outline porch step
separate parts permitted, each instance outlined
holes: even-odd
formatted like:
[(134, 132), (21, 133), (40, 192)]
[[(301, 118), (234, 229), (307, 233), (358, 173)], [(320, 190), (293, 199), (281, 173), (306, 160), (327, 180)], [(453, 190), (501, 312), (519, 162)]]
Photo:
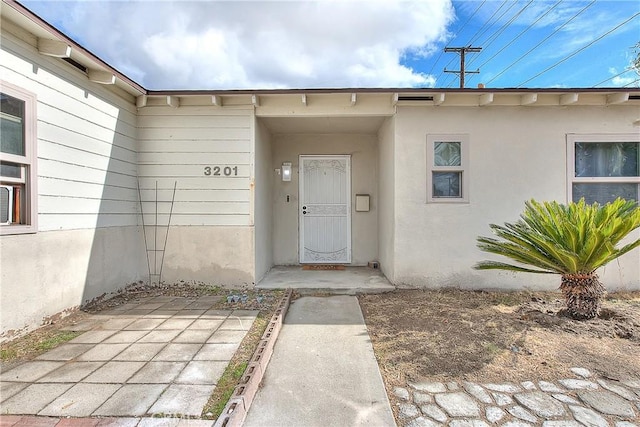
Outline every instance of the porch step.
[(277, 266), (272, 268), (256, 286), (257, 289), (293, 289), (300, 294), (309, 295), (313, 294), (352, 295), (363, 293), (377, 293), (394, 291), (396, 287), (389, 282), (379, 269), (364, 267), (347, 267), (343, 270), (305, 270), (300, 266)]

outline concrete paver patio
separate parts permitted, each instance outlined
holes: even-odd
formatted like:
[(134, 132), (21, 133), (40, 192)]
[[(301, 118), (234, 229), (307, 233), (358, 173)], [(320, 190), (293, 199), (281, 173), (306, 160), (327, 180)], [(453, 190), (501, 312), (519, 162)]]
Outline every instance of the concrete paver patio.
[(92, 316), (68, 329), (84, 331), (80, 336), (30, 361), (0, 373), (0, 414), (33, 415), (52, 417), (86, 417), (93, 416), (116, 417), (139, 417), (178, 414), (190, 417), (199, 417), (218, 380), (256, 318), (258, 311), (248, 310), (215, 310), (212, 306), (222, 298), (218, 296), (206, 296), (195, 298), (159, 296), (144, 298)]

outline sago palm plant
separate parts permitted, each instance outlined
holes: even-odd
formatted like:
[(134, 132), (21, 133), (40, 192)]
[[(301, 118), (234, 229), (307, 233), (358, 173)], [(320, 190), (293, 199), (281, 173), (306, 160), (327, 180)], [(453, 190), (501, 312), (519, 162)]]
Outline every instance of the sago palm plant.
[(640, 245), (640, 238), (617, 248), (619, 242), (640, 226), (640, 209), (636, 202), (620, 199), (602, 206), (596, 203), (589, 205), (582, 199), (579, 203), (560, 204), (556, 202), (539, 203), (534, 200), (528, 202), (517, 223), (500, 225), (491, 224), (490, 228), (498, 238), (477, 237), (478, 247), (483, 251), (508, 257), (522, 265), (491, 261), (483, 261), (475, 265), (475, 269), (496, 269), (525, 272), (555, 274), (561, 275), (560, 288), (565, 298), (568, 314), (575, 319), (589, 319), (597, 316), (605, 289), (599, 280), (596, 270)]

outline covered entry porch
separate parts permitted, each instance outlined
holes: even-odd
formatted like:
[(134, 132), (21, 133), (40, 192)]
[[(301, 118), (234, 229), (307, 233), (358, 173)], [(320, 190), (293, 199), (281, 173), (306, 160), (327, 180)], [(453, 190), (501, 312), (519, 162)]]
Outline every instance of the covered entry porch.
[[(380, 147), (392, 139), (392, 114), (391, 101), (377, 102), (375, 114), (369, 107), (366, 112), (354, 106), (350, 115), (345, 114), (345, 106), (349, 106), (349, 94), (316, 95), (326, 105), (320, 110), (312, 109), (314, 98), (307, 98), (308, 105), (293, 113), (289, 111), (284, 116), (281, 109), (267, 108), (266, 100), (256, 109), (255, 130), (255, 174), (254, 205), (256, 286), (261, 287), (281, 287), (285, 280), (300, 287), (339, 288), (352, 281), (354, 289), (382, 283), (389, 286), (385, 271), (366, 268), (371, 261), (381, 263), (380, 246), (381, 234), (388, 241), (386, 229), (393, 200), (385, 189), (393, 187), (392, 174), (380, 171), (394, 161), (384, 146), (382, 157)], [(305, 264), (338, 264), (347, 266), (347, 270), (302, 270)], [(326, 217), (315, 219), (324, 212)]]

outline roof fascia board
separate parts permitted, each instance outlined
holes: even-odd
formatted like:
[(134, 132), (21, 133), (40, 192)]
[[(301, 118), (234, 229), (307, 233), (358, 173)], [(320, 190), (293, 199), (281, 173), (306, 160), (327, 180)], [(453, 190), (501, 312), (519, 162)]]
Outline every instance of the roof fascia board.
[(2, 0), (3, 5), (10, 7), (15, 11), (40, 27), (60, 42), (66, 43), (75, 51), (85, 56), (100, 67), (104, 68), (110, 72), (123, 82), (142, 94), (146, 94), (147, 90), (143, 87), (122, 73), (117, 70), (88, 50), (60, 31), (18, 2), (14, 0)]

